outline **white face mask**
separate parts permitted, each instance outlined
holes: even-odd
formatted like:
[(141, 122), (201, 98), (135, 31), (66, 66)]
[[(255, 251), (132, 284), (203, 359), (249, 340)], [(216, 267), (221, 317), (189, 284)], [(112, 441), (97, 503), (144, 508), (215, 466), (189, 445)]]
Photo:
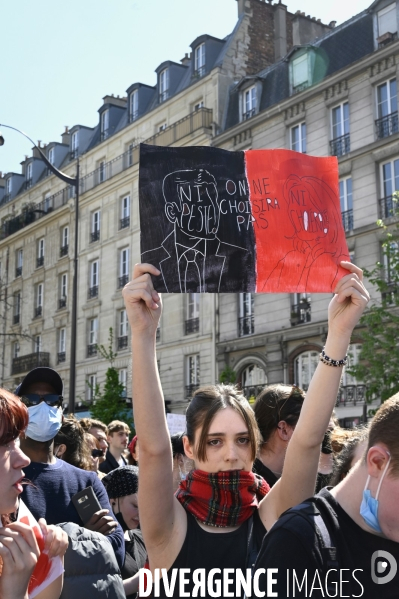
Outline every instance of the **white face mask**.
[(61, 427), (62, 421), (62, 412), (60, 408), (47, 405), (43, 400), (40, 404), (28, 408), (29, 419), (29, 423), (25, 433), (27, 437), (39, 442), (45, 442), (54, 438), (57, 434)]

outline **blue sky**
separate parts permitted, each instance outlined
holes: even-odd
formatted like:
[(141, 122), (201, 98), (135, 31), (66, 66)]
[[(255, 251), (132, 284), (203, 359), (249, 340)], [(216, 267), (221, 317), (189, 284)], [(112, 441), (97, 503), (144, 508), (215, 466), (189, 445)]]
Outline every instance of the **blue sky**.
[[(222, 38), (231, 32), (237, 20), (237, 0), (69, 0), (63, 3), (52, 0), (5, 0), (2, 5), (0, 47), (1, 64), (0, 85), (0, 122), (22, 129), (35, 141), (59, 141), (65, 125), (83, 124), (89, 126), (96, 125), (103, 96), (112, 94), (124, 96), (127, 88), (137, 80), (153, 86), (156, 81), (154, 71), (161, 62), (168, 59), (178, 62), (190, 48), (190, 43), (198, 36), (205, 33)], [(338, 0), (329, 2), (317, 0), (284, 0), (289, 11), (295, 13), (298, 9), (327, 23), (334, 20), (339, 24), (371, 5), (370, 0)], [(2, 129), (6, 142), (0, 149), (0, 172), (20, 172), (20, 163), (26, 154), (31, 155), (31, 144), (17, 133)]]

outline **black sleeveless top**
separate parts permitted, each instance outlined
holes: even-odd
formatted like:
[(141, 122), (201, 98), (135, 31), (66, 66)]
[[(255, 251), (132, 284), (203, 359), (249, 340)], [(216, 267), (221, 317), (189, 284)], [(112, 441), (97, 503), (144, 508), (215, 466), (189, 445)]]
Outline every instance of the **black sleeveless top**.
[[(187, 531), (184, 543), (175, 561), (167, 573), (169, 584), (173, 583), (173, 570), (177, 571), (173, 594), (167, 595), (170, 597), (179, 598), (179, 570), (183, 568), (190, 569), (190, 574), (185, 574), (185, 579), (190, 582), (184, 586), (184, 591), (192, 596), (193, 583), (192, 576), (193, 571), (197, 569), (205, 569), (206, 577), (211, 569), (217, 568), (221, 570), (220, 574), (215, 575), (214, 581), (223, 579), (223, 568), (235, 569), (230, 578), (235, 581), (235, 573), (237, 569), (242, 570), (244, 577), (247, 566), (248, 521), (244, 522), (238, 529), (231, 532), (221, 533), (214, 533), (204, 530), (197, 522), (194, 516), (187, 511)], [(253, 519), (253, 541), (258, 553), (260, 549), (266, 530), (256, 509)], [(166, 598), (163, 580), (161, 580), (159, 597)], [(235, 592), (235, 582), (229, 586), (229, 590)], [(206, 584), (206, 590), (205, 597), (209, 597)], [(203, 596), (199, 591), (197, 596)]]

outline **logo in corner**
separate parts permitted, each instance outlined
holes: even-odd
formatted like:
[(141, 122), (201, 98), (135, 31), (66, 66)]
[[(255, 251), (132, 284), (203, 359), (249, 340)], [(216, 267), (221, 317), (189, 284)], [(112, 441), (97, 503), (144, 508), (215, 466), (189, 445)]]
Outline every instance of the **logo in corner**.
[(374, 583), (379, 584), (385, 584), (391, 582), (395, 576), (397, 572), (397, 563), (395, 559), (389, 552), (383, 550), (379, 550), (372, 553), (371, 564), (371, 576)]

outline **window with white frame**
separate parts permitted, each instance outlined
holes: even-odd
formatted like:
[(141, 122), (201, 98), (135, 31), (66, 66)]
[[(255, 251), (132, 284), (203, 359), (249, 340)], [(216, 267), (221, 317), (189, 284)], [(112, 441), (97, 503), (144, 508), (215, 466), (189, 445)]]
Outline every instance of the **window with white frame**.
[(349, 134), (349, 103), (345, 102), (331, 109), (331, 131), (332, 140), (336, 140), (336, 139)]
[(261, 389), (256, 387), (262, 387), (267, 384), (267, 378), (265, 372), (261, 367), (256, 364), (250, 364), (242, 371), (241, 376), (241, 386), (244, 394), (249, 401), (252, 397), (254, 399)]
[(350, 344), (347, 351), (348, 359), (348, 366), (344, 370), (342, 375), (341, 384), (344, 386), (362, 384), (361, 381), (359, 381), (353, 376), (348, 373), (346, 369), (350, 369), (355, 366), (359, 363), (359, 358), (362, 346), (361, 344)]
[(17, 252), (17, 267), (22, 268), (23, 264), (23, 249), (19, 249)]
[(98, 326), (98, 318), (96, 317), (89, 320), (89, 326), (88, 341), (90, 346), (94, 346), (97, 342)]
[(254, 295), (250, 293), (239, 293), (239, 315), (238, 324), (239, 336), (250, 335), (254, 333)]
[(306, 123), (304, 122), (294, 126), (290, 130), (290, 149), (297, 152), (306, 153)]
[(105, 181), (106, 179), (106, 166), (105, 161), (101, 161), (99, 164), (99, 171), (98, 169), (99, 177), (99, 182), (101, 183)]
[(68, 286), (68, 275), (67, 273), (63, 273), (60, 277), (60, 298), (66, 300), (67, 296)]
[(53, 148), (51, 148), (48, 153), (48, 159), (50, 163), (51, 164), (53, 165), (54, 164), (55, 154), (55, 149)]
[(162, 123), (162, 124), (158, 126), (158, 132), (160, 132), (164, 131), (167, 127), (167, 123)]
[(38, 252), (37, 257), (38, 261), (38, 265), (43, 264), (45, 251), (45, 240), (46, 239), (42, 238), (38, 241)]
[(128, 321), (127, 316), (126, 309), (122, 309), (119, 313), (119, 337), (126, 337), (128, 333)]
[(109, 135), (109, 109), (105, 109), (101, 114), (101, 136), (102, 140), (106, 139)]
[(95, 397), (96, 388), (97, 382), (97, 378), (95, 374), (89, 375), (89, 376), (87, 380), (87, 400), (89, 401), (93, 401)]
[(398, 108), (397, 101), (397, 83), (395, 78), (387, 81), (382, 84), (377, 86), (377, 113), (378, 119), (391, 115), (393, 113), (397, 113)]
[(100, 237), (100, 211), (98, 210), (92, 213), (91, 224), (91, 241), (97, 241)]
[(12, 346), (12, 358), (18, 358), (19, 356), (20, 350), (20, 346), (18, 341), (15, 341)]
[(197, 354), (186, 356), (186, 379), (187, 393), (190, 394), (200, 385), (200, 356), (201, 355)]
[(124, 287), (128, 283), (129, 279), (129, 248), (125, 248), (120, 251), (119, 256), (119, 288)]
[(170, 69), (166, 68), (159, 74), (159, 102), (161, 103), (168, 99), (169, 95), (169, 70)]
[(21, 309), (21, 292), (17, 291), (14, 295), (13, 308), (14, 306), (14, 324), (18, 323), (20, 319)]
[(319, 362), (319, 352), (315, 351), (308, 351), (302, 353), (295, 358), (294, 367), (295, 384), (299, 387), (305, 391), (307, 391), (312, 377), (314, 373)]
[(381, 188), (383, 198), (391, 197), (395, 191), (399, 191), (399, 158), (382, 164), (381, 171)]
[(42, 350), (42, 340), (41, 335), (36, 335), (34, 338), (34, 352), (37, 353), (41, 352)]
[(309, 79), (309, 60), (310, 56), (306, 53), (305, 53), (292, 59), (290, 67), (292, 88), (295, 93), (301, 91), (310, 85), (311, 81)]
[(11, 194), (12, 190), (12, 179), (10, 176), (6, 181), (6, 194), (9, 195)]
[(90, 263), (90, 288), (94, 288), (98, 287), (99, 283), (99, 262), (100, 261), (96, 260)]
[(46, 192), (44, 196), (43, 207), (44, 205), (44, 211), (47, 213), (50, 209), (52, 206), (52, 199), (51, 194), (50, 192)]
[(123, 220), (130, 219), (130, 197), (129, 195), (122, 197), (121, 204), (121, 219)]
[(129, 114), (131, 122), (135, 121), (138, 117), (138, 90), (134, 90), (130, 95), (130, 105), (129, 103), (130, 114)]
[(127, 369), (125, 368), (119, 370), (119, 383), (124, 386), (123, 387), (122, 397), (126, 397), (127, 393)]
[(203, 43), (201, 44), (195, 48), (194, 58), (195, 62), (195, 74), (198, 76), (203, 76), (205, 72), (205, 44)]
[(67, 226), (62, 229), (61, 246), (63, 248), (68, 248), (69, 242), (69, 227)]
[(256, 87), (252, 85), (252, 87), (243, 91), (242, 96), (243, 112), (242, 116), (242, 120), (248, 119), (254, 115), (256, 111)]
[(397, 33), (398, 30), (397, 21), (396, 2), (394, 2), (377, 12), (378, 26), (378, 38), (387, 33)]
[(43, 283), (39, 283), (37, 286), (36, 299), (36, 307), (38, 308), (42, 308), (43, 304), (43, 293), (44, 287)]
[(189, 293), (185, 296), (187, 297), (187, 319), (190, 320), (194, 319), (199, 318), (200, 304), (200, 293)]
[(66, 328), (61, 328), (59, 331), (59, 343), (58, 352), (60, 353), (64, 353), (65, 355), (66, 349)]
[(27, 186), (33, 185), (32, 184), (33, 165), (31, 161), (27, 166), (26, 173), (26, 180)]
[(349, 177), (339, 181), (340, 202), (343, 224), (345, 231), (349, 231), (353, 230), (353, 212), (352, 189), (352, 181), (351, 177)]
[(78, 154), (79, 141), (79, 137), (78, 136), (79, 132), (77, 131), (76, 131), (72, 134), (71, 141), (71, 150), (72, 158), (76, 158)]

